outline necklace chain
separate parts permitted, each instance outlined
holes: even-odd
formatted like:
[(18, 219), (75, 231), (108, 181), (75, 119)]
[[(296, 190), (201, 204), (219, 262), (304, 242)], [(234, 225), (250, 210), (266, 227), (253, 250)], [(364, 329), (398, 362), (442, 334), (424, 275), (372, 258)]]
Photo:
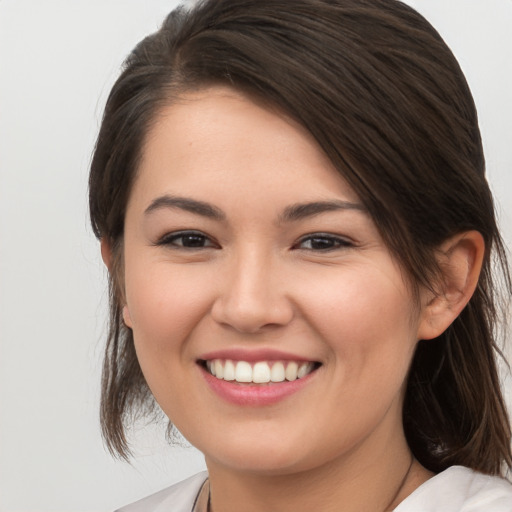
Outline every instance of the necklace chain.
[[(211, 497), (210, 493), (209, 478), (204, 483), (198, 495), (198, 498), (192, 512), (211, 512)], [(405, 473), (397, 489), (392, 498), (388, 504), (383, 510), (383, 512), (391, 512), (390, 508), (399, 495), (401, 491), (405, 485), (413, 466), (415, 458), (411, 455), (411, 460)]]

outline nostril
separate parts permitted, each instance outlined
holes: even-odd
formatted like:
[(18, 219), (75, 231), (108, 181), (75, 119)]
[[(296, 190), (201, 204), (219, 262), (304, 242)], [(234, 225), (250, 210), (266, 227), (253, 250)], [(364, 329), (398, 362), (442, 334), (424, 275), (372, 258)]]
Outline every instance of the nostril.
[(287, 325), (292, 319), (294, 315), (293, 309), (291, 305), (285, 297), (268, 297), (260, 298), (256, 296), (236, 296), (220, 298), (214, 303), (211, 313), (213, 319), (218, 323), (224, 326), (229, 327), (240, 333), (254, 334), (262, 331)]

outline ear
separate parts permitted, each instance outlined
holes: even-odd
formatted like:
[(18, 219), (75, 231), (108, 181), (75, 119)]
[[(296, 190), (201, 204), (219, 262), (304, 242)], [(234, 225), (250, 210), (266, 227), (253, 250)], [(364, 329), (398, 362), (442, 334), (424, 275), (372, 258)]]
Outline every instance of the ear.
[(438, 259), (442, 274), (438, 287), (438, 291), (435, 295), (428, 292), (422, 298), (422, 310), (418, 333), (418, 339), (432, 339), (442, 334), (457, 317), (469, 301), (477, 286), (485, 251), (485, 245), (482, 235), (476, 231), (469, 231), (457, 235), (445, 241), (438, 250)]
[[(101, 246), (101, 253), (103, 261), (111, 275), (115, 271), (113, 263), (113, 255), (112, 246), (110, 242), (107, 238), (103, 237), (100, 242)], [(125, 303), (122, 310), (123, 320), (126, 326), (132, 328), (132, 320), (128, 308), (128, 307)], [(123, 290), (119, 291), (120, 297), (123, 297), (119, 300), (125, 301), (124, 296), (124, 291)], [(121, 276), (117, 276), (118, 278)], [(120, 285), (119, 283), (116, 284)]]
[(133, 324), (128, 307), (126, 304), (125, 304), (122, 311), (123, 319), (123, 321), (127, 327), (132, 328), (133, 328)]
[(109, 272), (111, 272), (112, 268), (112, 247), (110, 242), (106, 237), (102, 237), (100, 242), (101, 252), (101, 254), (103, 261)]

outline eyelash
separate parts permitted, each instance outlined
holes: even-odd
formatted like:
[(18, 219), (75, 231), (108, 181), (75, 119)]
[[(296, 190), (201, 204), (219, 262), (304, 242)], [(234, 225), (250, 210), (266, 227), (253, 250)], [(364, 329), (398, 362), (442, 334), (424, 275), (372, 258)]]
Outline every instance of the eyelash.
[[(160, 238), (156, 244), (158, 246), (170, 246), (174, 248), (185, 250), (198, 250), (212, 248), (220, 248), (220, 246), (205, 234), (199, 231), (181, 231), (179, 232), (169, 233)], [(353, 247), (353, 243), (341, 237), (326, 233), (313, 233), (302, 237), (297, 243), (292, 246), (292, 250), (303, 250), (315, 252), (328, 252), (340, 249)], [(301, 247), (304, 243), (308, 243), (309, 247)], [(192, 242), (191, 246), (185, 244)], [(180, 239), (182, 243), (177, 243)], [(194, 245), (194, 243), (199, 243), (199, 245)], [(188, 238), (188, 242), (184, 241)]]
[[(211, 238), (199, 231), (183, 231), (177, 232), (169, 233), (160, 238), (155, 245), (160, 246), (169, 246), (177, 249), (190, 250), (198, 250), (210, 248), (219, 248), (218, 244), (211, 240)], [(184, 240), (188, 237), (189, 242), (195, 239), (196, 242), (208, 243), (208, 245), (185, 245)], [(180, 238), (182, 243), (177, 243)]]
[[(315, 233), (304, 236), (300, 239), (297, 244), (294, 245), (293, 249), (299, 249), (316, 252), (326, 252), (353, 247), (353, 243), (341, 237), (326, 233)], [(306, 242), (309, 242), (310, 247), (307, 248), (299, 247)], [(322, 247), (312, 247), (316, 244), (324, 245)]]

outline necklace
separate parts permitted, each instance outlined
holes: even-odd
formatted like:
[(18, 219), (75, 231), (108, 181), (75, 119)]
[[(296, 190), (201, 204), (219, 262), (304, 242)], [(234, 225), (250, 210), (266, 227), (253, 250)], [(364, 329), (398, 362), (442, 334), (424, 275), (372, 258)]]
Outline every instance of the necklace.
[(210, 512), (210, 490), (209, 479), (207, 478), (203, 484), (196, 498), (193, 508), (191, 512)]
[[(206, 479), (201, 488), (198, 494), (193, 508), (191, 512), (211, 512), (210, 497), (210, 490), (209, 479)], [(389, 503), (384, 509), (384, 512), (390, 512), (390, 508), (396, 499), (403, 488), (408, 478), (413, 466), (415, 458), (411, 455), (411, 460), (407, 469), (397, 489)]]
[(408, 478), (414, 463), (415, 458), (411, 454), (411, 460), (409, 464), (408, 468), (397, 489), (395, 493), (389, 503), (384, 510), (384, 512), (391, 512), (390, 508), (397, 498), (404, 486)]

